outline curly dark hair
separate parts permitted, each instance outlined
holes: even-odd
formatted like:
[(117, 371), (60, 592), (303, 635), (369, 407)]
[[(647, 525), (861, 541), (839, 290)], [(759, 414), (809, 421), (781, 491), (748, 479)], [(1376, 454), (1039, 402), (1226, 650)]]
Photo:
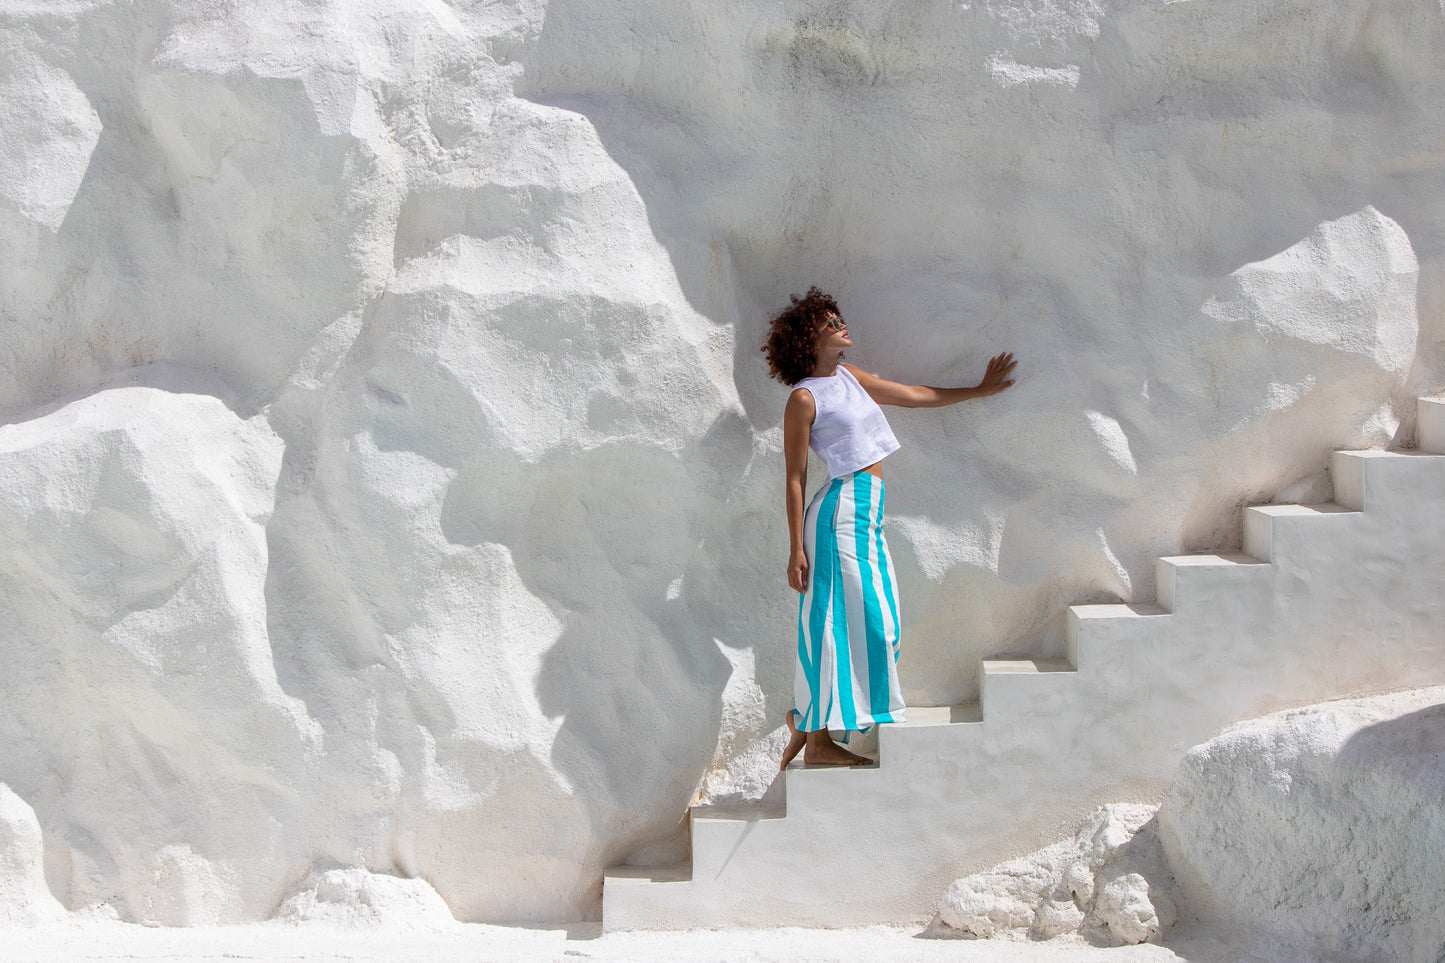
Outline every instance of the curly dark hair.
[(771, 376), (788, 385), (794, 385), (810, 374), (817, 362), (816, 346), (817, 332), (830, 314), (842, 315), (833, 297), (812, 285), (802, 299), (792, 294), (790, 305), (771, 320), (768, 331), (761, 349), (767, 355)]

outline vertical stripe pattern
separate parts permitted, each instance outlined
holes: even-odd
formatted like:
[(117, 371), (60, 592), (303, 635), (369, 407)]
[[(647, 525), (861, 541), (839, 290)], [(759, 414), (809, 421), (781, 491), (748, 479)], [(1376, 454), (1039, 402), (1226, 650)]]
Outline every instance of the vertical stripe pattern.
[(800, 601), (795, 701), (799, 729), (863, 730), (878, 722), (903, 722), (905, 708), (896, 672), (900, 629), (894, 571), (883, 534), (884, 488), (882, 480), (864, 470), (830, 480), (813, 496), (804, 519), (804, 546), (810, 568), (807, 588)]

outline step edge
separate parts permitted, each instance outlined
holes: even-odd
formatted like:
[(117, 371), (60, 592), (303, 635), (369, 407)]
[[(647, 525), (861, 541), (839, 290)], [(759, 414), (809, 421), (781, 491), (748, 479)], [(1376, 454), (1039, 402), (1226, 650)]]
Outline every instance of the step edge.
[[(963, 725), (975, 725), (982, 722), (982, 710), (980, 701), (974, 701), (941, 706), (910, 706), (908, 711), (926, 709), (945, 709), (949, 711), (950, 718), (945, 721), (937, 721), (909, 720), (891, 725), (893, 729), (904, 730), (924, 729)], [(970, 716), (970, 718), (956, 719), (960, 715)]]
[[(649, 884), (688, 883), (692, 882), (692, 861), (651, 867), (634, 866), (622, 864), (607, 867), (603, 873), (603, 883), (614, 882), (624, 886), (637, 886)], [(677, 878), (657, 879), (658, 875), (676, 875)]]
[(1156, 562), (1172, 566), (1176, 568), (1243, 567), (1258, 565), (1269, 565), (1268, 561), (1240, 551), (1231, 552), (1210, 552), (1157, 557)]
[(751, 806), (741, 804), (734, 806), (713, 806), (708, 803), (691, 807), (689, 812), (690, 818), (694, 821), (717, 823), (750, 823), (780, 820), (786, 818), (786, 806)]
[[(1112, 619), (1143, 619), (1169, 616), (1174, 614), (1156, 602), (1144, 603), (1082, 603), (1069, 606), (1067, 610), (1081, 620)], [(1098, 611), (1103, 609), (1116, 610), (1126, 610), (1108, 612)]]
[(1328, 517), (1336, 515), (1361, 515), (1362, 511), (1334, 502), (1309, 505), (1299, 504), (1270, 504), (1246, 506), (1245, 511), (1273, 518), (1288, 517)]
[[(1077, 668), (1066, 658), (1050, 658), (1046, 659), (983, 659), (982, 664), (984, 672), (998, 675), (1005, 674), (1028, 675), (1033, 674), (1037, 675), (1076, 672)], [(1006, 668), (1007, 666), (1019, 668)], [(1020, 668), (1026, 666), (1030, 668)]]
[(1445, 453), (1417, 449), (1370, 449), (1348, 450), (1335, 450), (1332, 455), (1350, 458), (1373, 459), (1402, 459), (1406, 458), (1427, 459), (1445, 459)]

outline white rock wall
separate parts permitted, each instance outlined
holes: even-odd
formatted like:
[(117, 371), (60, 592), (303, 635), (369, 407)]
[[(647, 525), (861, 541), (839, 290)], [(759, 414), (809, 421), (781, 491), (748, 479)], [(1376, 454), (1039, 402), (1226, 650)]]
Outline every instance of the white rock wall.
[(1409, 438), (1412, 395), (1443, 384), (1445, 187), (1437, 130), (1445, 15), (1433, 0), (1382, 2), (839, 3), (517, 2), (213, 3), (0, 0), (0, 600), (10, 670), (0, 680), (0, 777), (37, 813), (55, 893), (71, 908), (107, 901), (127, 918), (188, 923), (264, 917), (316, 866), (425, 876), (460, 919), (549, 920), (593, 913), (601, 866), (669, 836), (699, 786), (715, 798), (761, 791), (789, 689), (794, 604), (784, 586), (778, 419), (783, 398), (755, 351), (768, 313), (811, 282), (833, 289), (855, 329), (856, 362), (888, 376), (942, 384), (976, 381), (987, 355), (1009, 348), (1021, 355), (1020, 385), (1001, 398), (941, 412), (898, 412), (889, 502), (908, 627), (903, 672), (909, 698), (926, 705), (971, 697), (982, 654), (1056, 650), (1065, 603), (1151, 597), (1154, 555), (1237, 542), (1239, 501), (1322, 492), (1327, 450)]

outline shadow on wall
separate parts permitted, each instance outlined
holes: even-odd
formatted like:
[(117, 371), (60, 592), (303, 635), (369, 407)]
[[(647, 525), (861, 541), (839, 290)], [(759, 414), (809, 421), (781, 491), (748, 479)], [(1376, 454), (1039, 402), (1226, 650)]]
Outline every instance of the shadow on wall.
[[(274, 522), (266, 593), (280, 680), (327, 730), (324, 784), (349, 787), (319, 835), (318, 850), (338, 862), (354, 861), (356, 840), (369, 840), (367, 864), (427, 878), (461, 919), (513, 922), (576, 917), (594, 911), (601, 870), (643, 841), (668, 836), (687, 807), (716, 743), (730, 666), (718, 647), (752, 648), (787, 621), (786, 598), (771, 605), (749, 596), (750, 575), (776, 554), (758, 516), (753, 434), (739, 413), (727, 410), (680, 452), (624, 436), (599, 445), (553, 444), (535, 457), (505, 446), (503, 419), (486, 405), (510, 400), (507, 386), (475, 382), (461, 355), (426, 339), (448, 329), (412, 303), (377, 307), (337, 383), (316, 396), (294, 395), (279, 413), (288, 442)], [(472, 327), (492, 318), (469, 308), (452, 316), (472, 344), (496, 331)], [(759, 675), (791, 669), (759, 651)]]
[[(1445, 756), (1445, 705), (1436, 705), (1363, 728), (1345, 742), (1337, 755), (1338, 762), (1347, 765), (1377, 765), (1383, 760), (1409, 773), (1425, 773), (1433, 767), (1441, 778), (1445, 778), (1445, 770), (1438, 765)], [(1445, 790), (1440, 796), (1445, 799)]]
[(670, 797), (689, 795), (699, 778), (696, 730), (716, 730), (727, 664), (701, 628), (713, 624), (692, 611), (695, 588), (712, 584), (698, 566), (706, 564), (707, 521), (695, 513), (693, 484), (681, 459), (650, 447), (620, 444), (577, 454), (551, 454), (527, 464), (508, 451), (491, 451), (473, 460), (450, 485), (441, 513), (442, 530), (453, 544), (497, 543), (508, 547), (527, 590), (545, 602), (562, 625), (561, 634), (542, 659), (536, 689), (543, 712), (561, 722), (551, 761), (577, 786), (599, 784), (607, 790), (601, 797), (625, 812), (644, 815), (664, 782)]
[[(548, 605), (561, 630), (537, 667), (536, 692), (541, 710), (558, 724), (549, 762), (593, 824), (585, 867), (595, 873), (649, 841), (669, 835), (691, 798), (709, 758), (698, 749), (716, 743), (730, 667), (717, 645), (754, 648), (759, 666), (772, 674), (791, 669), (790, 660), (769, 658), (789, 647), (757, 644), (772, 638), (786, 614), (745, 594), (769, 547), (768, 539), (739, 539), (733, 512), (709, 513), (705, 506), (726, 503), (737, 481), (713, 471), (718, 464), (745, 464), (752, 437), (738, 415), (726, 414), (689, 451), (673, 454), (644, 444), (619, 443), (583, 452), (552, 452), (531, 463), (501, 449), (481, 453), (464, 467), (448, 488), (439, 520), (449, 543), (505, 545), (528, 592)], [(781, 703), (769, 714), (781, 718)]]

